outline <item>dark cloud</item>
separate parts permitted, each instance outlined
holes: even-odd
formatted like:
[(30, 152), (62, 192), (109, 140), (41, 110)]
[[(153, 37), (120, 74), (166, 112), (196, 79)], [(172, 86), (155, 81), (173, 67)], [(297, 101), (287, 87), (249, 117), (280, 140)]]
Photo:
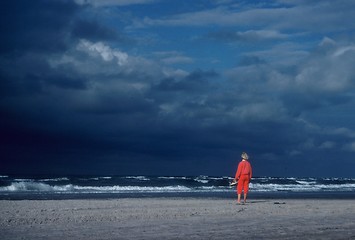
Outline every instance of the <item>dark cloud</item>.
[(117, 40), (119, 37), (118, 33), (115, 31), (98, 23), (98, 22), (91, 20), (92, 21), (84, 20), (80, 19), (74, 23), (72, 34), (75, 38), (81, 38), (88, 39), (94, 41), (99, 41), (104, 39), (109, 40)]
[(209, 80), (214, 78), (218, 76), (217, 72), (212, 71), (206, 72), (199, 70), (198, 70), (191, 73), (182, 79), (168, 78), (162, 80), (156, 88), (162, 91), (181, 91), (188, 92), (193, 91), (191, 92), (203, 91), (203, 89), (209, 88)]
[(73, 1), (55, 0), (54, 1), (42, 0), (27, 1), (23, 0), (17, 0), (15, 1), (5, 1), (1, 4), (2, 12), (0, 19), (1, 24), (0, 27), (3, 33), (0, 41), (0, 52), (5, 53), (20, 52), (30, 50), (45, 52), (62, 51), (68, 47), (68, 29), (72, 23), (73, 17), (79, 10), (78, 6)]
[(2, 10), (0, 18), (0, 27), (2, 34), (0, 41), (0, 51), (4, 54), (16, 53), (18, 54), (27, 51), (33, 51), (47, 53), (61, 52), (67, 50), (75, 39), (82, 38), (94, 40), (113, 40), (118, 39), (118, 33), (112, 29), (104, 26), (93, 20), (80, 18), (80, 13), (88, 6), (78, 6), (73, 0), (35, 0), (33, 1), (17, 0), (15, 1), (5, 1), (1, 4)]
[[(89, 18), (82, 12), (91, 6), (78, 6), (72, 1), (38, 1), (3, 2), (4, 13), (1, 17), (1, 28), (5, 34), (1, 36), (0, 77), (0, 121), (2, 170), (9, 172), (53, 172), (90, 173), (94, 172), (160, 174), (226, 174), (241, 151), (250, 152), (257, 166), (255, 175), (297, 175), (301, 165), (308, 165), (312, 160), (312, 168), (303, 171), (304, 174), (317, 175), (317, 166), (330, 164), (331, 159), (322, 157), (335, 155), (336, 150), (348, 157), (354, 150), (355, 134), (351, 129), (338, 125), (323, 125), (318, 114), (342, 106), (346, 110), (352, 106), (355, 74), (352, 67), (355, 60), (353, 44), (326, 38), (297, 65), (278, 66), (258, 52), (244, 54), (236, 67), (223, 70), (185, 70), (168, 68), (146, 57), (126, 52), (121, 47), (122, 35), (94, 18)], [(221, 40), (232, 41), (257, 42), (284, 39), (288, 37), (279, 31), (214, 32), (210, 37)]]
[(68, 89), (73, 89), (82, 90), (86, 88), (85, 80), (81, 79), (68, 77), (64, 75), (58, 74), (57, 76), (49, 78), (50, 79), (44, 79), (44, 81), (51, 85), (55, 86), (59, 88)]

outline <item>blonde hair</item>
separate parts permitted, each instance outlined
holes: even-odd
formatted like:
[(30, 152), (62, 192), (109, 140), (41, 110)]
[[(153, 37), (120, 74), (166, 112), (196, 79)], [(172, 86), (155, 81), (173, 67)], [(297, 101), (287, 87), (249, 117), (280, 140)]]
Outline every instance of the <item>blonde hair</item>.
[(246, 154), (248, 153), (243, 152), (241, 156), (242, 158), (248, 160), (249, 158), (250, 157)]

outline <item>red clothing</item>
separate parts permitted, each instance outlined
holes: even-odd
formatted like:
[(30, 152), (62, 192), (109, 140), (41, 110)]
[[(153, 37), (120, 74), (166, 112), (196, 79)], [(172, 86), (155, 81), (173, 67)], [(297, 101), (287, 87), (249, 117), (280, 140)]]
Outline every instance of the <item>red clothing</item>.
[(238, 179), (242, 176), (240, 175), (248, 175), (251, 180), (252, 176), (252, 169), (251, 165), (248, 161), (244, 160), (243, 160), (238, 164), (238, 168), (237, 171), (235, 175), (235, 179), (239, 180)]
[(252, 169), (251, 165), (248, 161), (244, 160), (243, 160), (238, 164), (238, 168), (237, 171), (235, 175), (235, 179), (238, 180), (237, 189), (237, 193), (240, 194), (241, 194), (244, 189), (244, 194), (248, 193), (249, 187), (249, 183), (252, 176)]
[(248, 176), (249, 175), (241, 175), (241, 176), (238, 182), (237, 187), (237, 194), (241, 194), (244, 189), (244, 194), (247, 194), (249, 189), (249, 185), (250, 179)]

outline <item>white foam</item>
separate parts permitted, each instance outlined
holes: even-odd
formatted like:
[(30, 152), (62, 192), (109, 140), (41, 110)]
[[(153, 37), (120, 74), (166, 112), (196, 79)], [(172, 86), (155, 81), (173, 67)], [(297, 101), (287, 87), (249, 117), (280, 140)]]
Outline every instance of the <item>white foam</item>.
[[(140, 181), (149, 181), (150, 179), (144, 176), (129, 176), (123, 178), (132, 179), (132, 181), (126, 180), (123, 182), (125, 183), (129, 182), (129, 186), (123, 186), (116, 182), (114, 186), (108, 186), (103, 181), (100, 186), (86, 186), (69, 184), (63, 185), (63, 181), (70, 180), (67, 178), (59, 178), (35, 180), (33, 179), (14, 179), (9, 186), (0, 187), (0, 193), (19, 192), (30, 192), (49, 193), (53, 192), (64, 193), (145, 193), (156, 192), (161, 193), (168, 192), (209, 192), (234, 191), (226, 182), (226, 186), (216, 186), (211, 179), (221, 179), (216, 177), (215, 178), (203, 176), (194, 177), (156, 177), (160, 179), (168, 179), (163, 183), (169, 183), (171, 179), (172, 183), (167, 186), (148, 186), (155, 181), (145, 183)], [(302, 178), (274, 178), (273, 183), (267, 183), (271, 178), (256, 178), (250, 185), (251, 190), (257, 192), (277, 192), (281, 191), (296, 192), (315, 192), (338, 191), (355, 191), (355, 184), (354, 179), (349, 179), (350, 183), (341, 183), (342, 180), (334, 182), (325, 182), (328, 184), (321, 184), (312, 179)], [(185, 184), (175, 185), (179, 181), (173, 181), (177, 179), (185, 179), (199, 182), (204, 184), (197, 187), (191, 187)], [(286, 179), (291, 179), (294, 181), (290, 181), (286, 184), (282, 183)], [(98, 177), (98, 179), (108, 179), (113, 177)], [(100, 182), (95, 183), (90, 185), (100, 184)], [(277, 183), (279, 179), (281, 183)]]
[(31, 182), (35, 180), (33, 179), (24, 179), (20, 178), (18, 179), (14, 179), (14, 181), (21, 182)]
[(213, 180), (220, 180), (229, 179), (233, 179), (233, 178), (226, 176), (222, 176), (224, 177), (208, 177), (208, 179)]
[(150, 179), (144, 176), (128, 176), (124, 178), (129, 179), (134, 179), (142, 181), (149, 181)]
[(195, 177), (194, 181), (199, 182), (205, 184), (206, 184), (210, 181), (209, 180), (196, 178)]
[(55, 178), (41, 179), (37, 180), (40, 181), (46, 182), (53, 181), (69, 181), (69, 178), (65, 177), (61, 177), (63, 178)]
[(354, 191), (355, 189), (355, 184), (331, 184), (327, 185), (321, 184), (310, 184), (306, 185), (306, 184), (301, 185), (297, 184), (266, 184), (250, 183), (250, 187), (253, 191), (266, 192), (288, 191), (295, 192), (305, 192), (326, 191)]
[(191, 189), (187, 187), (183, 186), (171, 186), (157, 187), (127, 186), (107, 186), (103, 187), (85, 186), (74, 186), (74, 189), (77, 190), (88, 192), (104, 192), (117, 193), (121, 193), (128, 192), (126, 193), (137, 192), (186, 192), (191, 191)]
[(54, 188), (49, 185), (44, 183), (28, 182), (15, 182), (13, 183), (9, 186), (4, 187), (0, 187), (0, 191), (8, 191), (12, 192), (19, 191), (52, 191), (53, 189)]
[(108, 177), (98, 177), (101, 179), (112, 179), (112, 177), (110, 176), (106, 176)]
[(98, 181), (104, 179), (108, 180), (106, 179), (112, 179), (112, 177), (93, 177), (95, 178), (90, 178), (87, 180), (94, 180)]
[(8, 186), (4, 187), (0, 187), (0, 192), (66, 192), (70, 193), (75, 192), (95, 192), (108, 193), (141, 192), (184, 192), (191, 191), (191, 189), (187, 187), (183, 186), (169, 186), (159, 187), (125, 186), (81, 186), (69, 184), (63, 185), (52, 186), (48, 184), (35, 182), (15, 182)]
[(308, 181), (300, 180), (296, 180), (296, 182), (300, 184), (307, 185), (316, 184), (316, 181)]
[(175, 179), (182, 180), (186, 180), (190, 178), (184, 177), (180, 177), (174, 176), (168, 177), (162, 176), (164, 177), (158, 177), (158, 179), (171, 179), (171, 180)]

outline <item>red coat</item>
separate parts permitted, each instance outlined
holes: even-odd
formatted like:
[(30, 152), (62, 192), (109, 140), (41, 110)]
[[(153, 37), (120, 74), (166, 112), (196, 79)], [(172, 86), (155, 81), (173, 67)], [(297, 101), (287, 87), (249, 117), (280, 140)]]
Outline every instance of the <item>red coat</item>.
[(248, 175), (250, 180), (252, 177), (252, 168), (250, 163), (246, 160), (242, 160), (238, 165), (238, 167), (237, 171), (235, 175), (235, 179), (239, 179), (241, 175)]

